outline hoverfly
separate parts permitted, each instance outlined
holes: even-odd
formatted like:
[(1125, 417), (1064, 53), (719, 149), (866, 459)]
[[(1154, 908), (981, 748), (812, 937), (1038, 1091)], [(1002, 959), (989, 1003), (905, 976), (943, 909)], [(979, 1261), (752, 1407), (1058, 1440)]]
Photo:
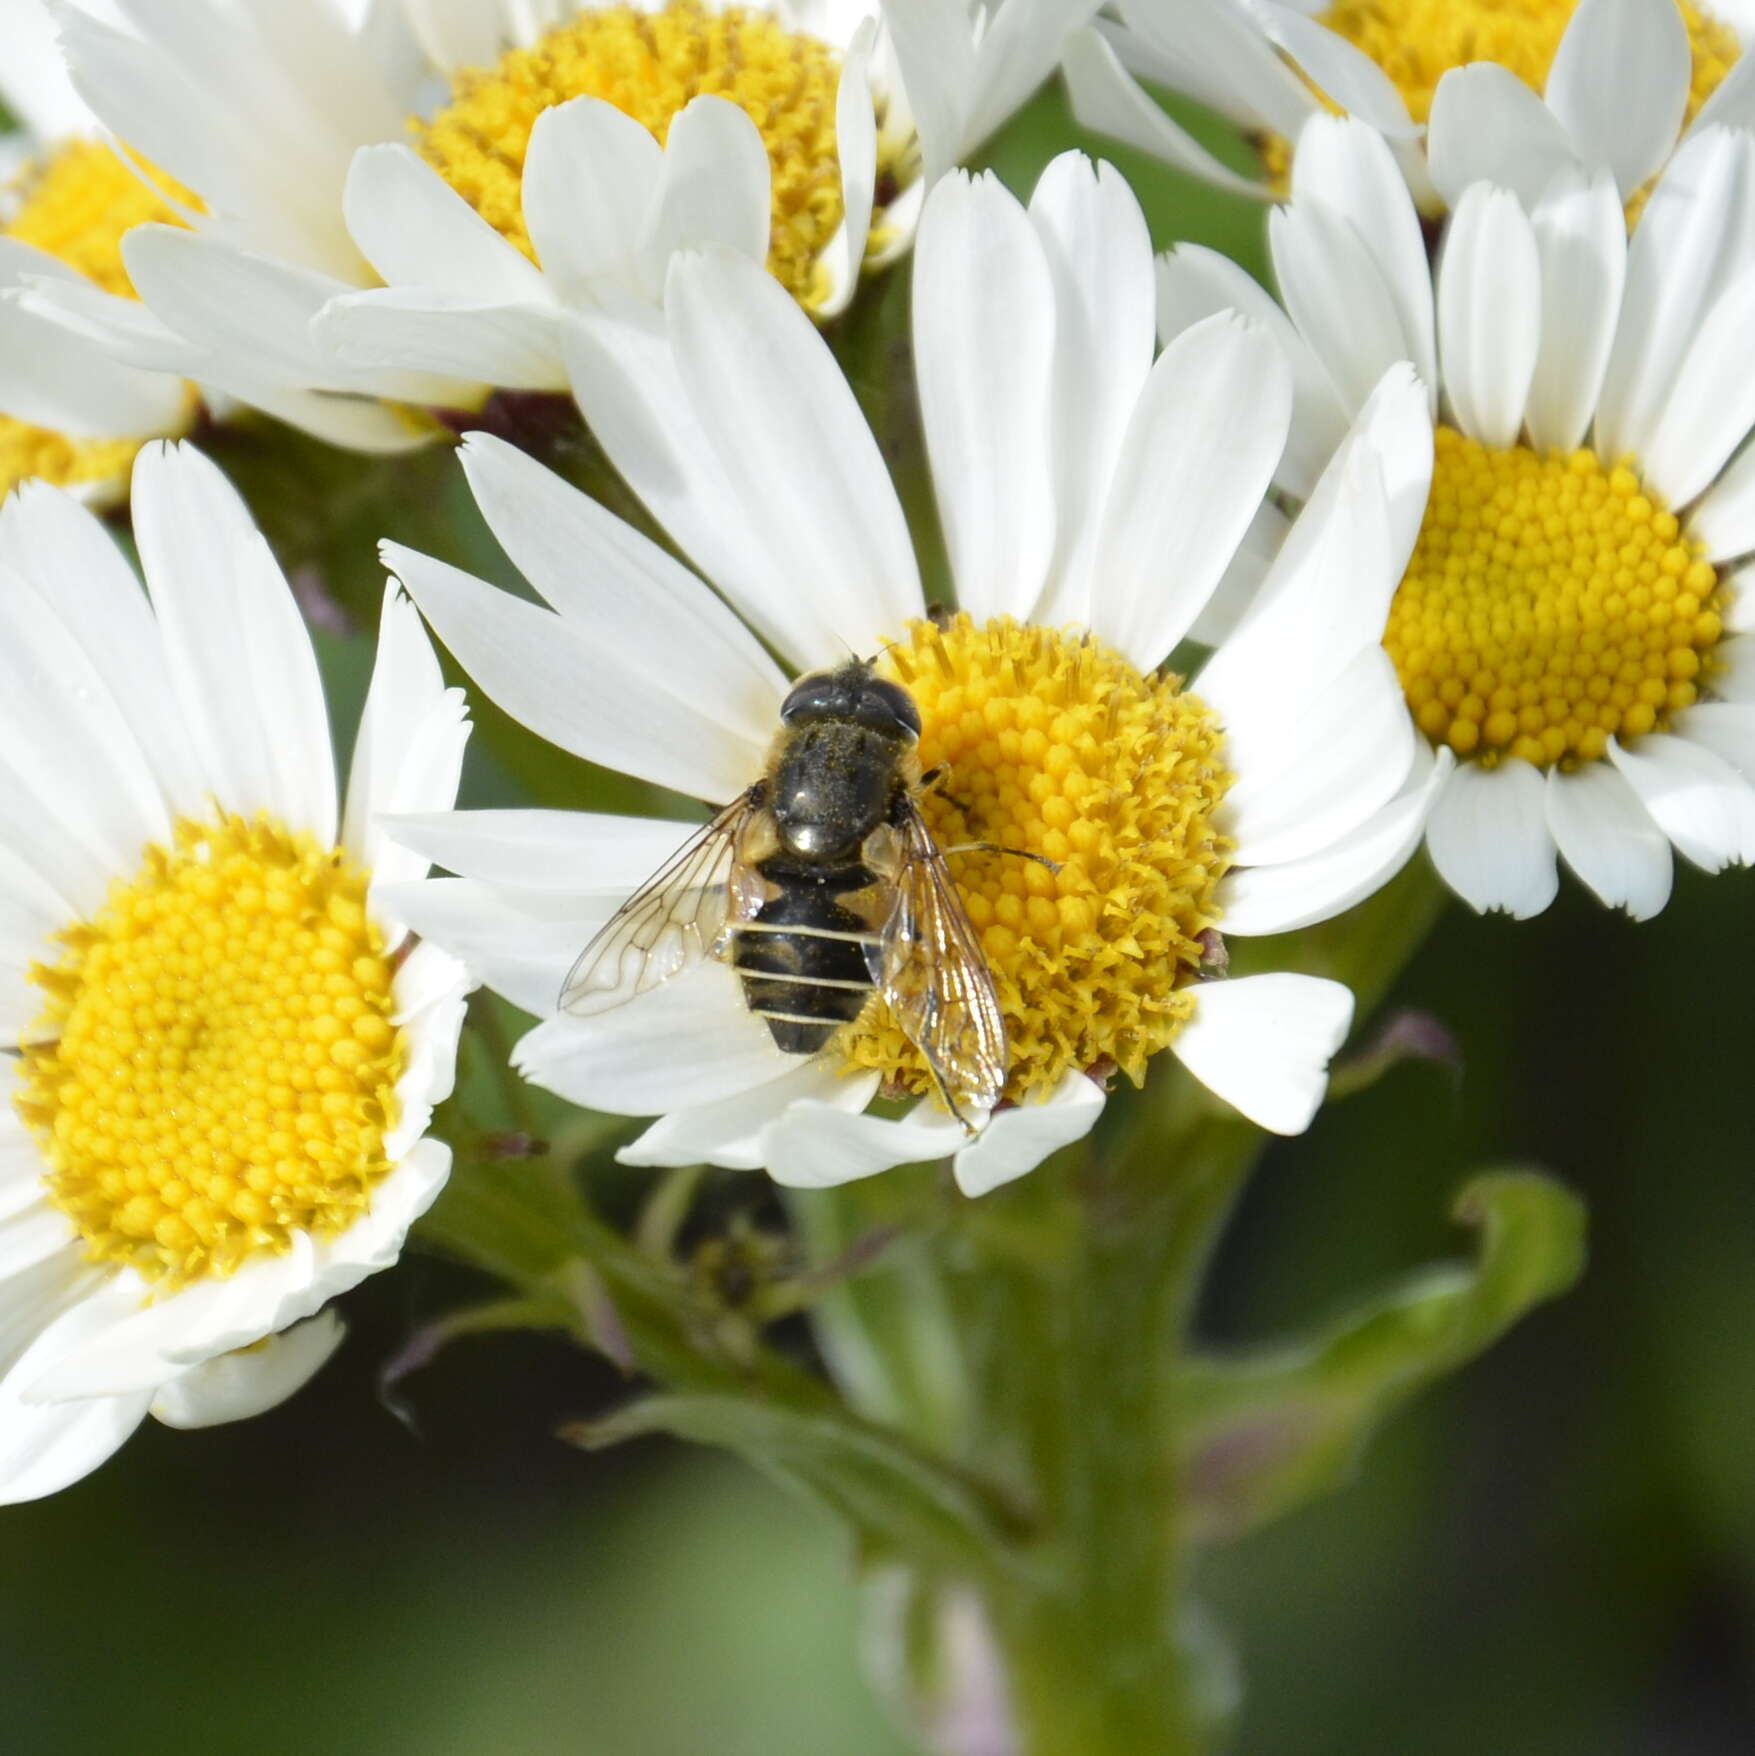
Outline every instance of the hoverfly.
[(625, 903), (585, 948), (564, 985), (559, 1007), (579, 1017), (602, 1013), (653, 989), (710, 956), (727, 962), (738, 972), (747, 1002), (785, 1053), (812, 1055), (863, 1012), (875, 990), (923, 1058), (942, 1099), (967, 1129), (966, 1105), (989, 1110), (999, 1098), (1009, 1068), (1005, 1025), (991, 974), (950, 874), (916, 801), (933, 776), (922, 777), (912, 752), (920, 734), (919, 710), (904, 687), (876, 675), (870, 662), (853, 659), (835, 670), (806, 675), (789, 691), (765, 775), (714, 817)]

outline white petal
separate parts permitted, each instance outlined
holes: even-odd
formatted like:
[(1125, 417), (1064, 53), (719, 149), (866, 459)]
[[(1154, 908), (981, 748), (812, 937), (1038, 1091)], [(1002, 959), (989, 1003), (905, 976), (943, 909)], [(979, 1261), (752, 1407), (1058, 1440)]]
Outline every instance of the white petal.
[(606, 101), (582, 96), (543, 111), (532, 128), (521, 185), (524, 219), (545, 274), (559, 299), (572, 304), (592, 299), (601, 281), (618, 279), (634, 291), (639, 244), (657, 190), (662, 148), (648, 129)]
[(1269, 192), (1264, 185), (1252, 182), (1222, 163), (1165, 112), (1128, 74), (1111, 45), (1094, 29), (1077, 33), (1068, 43), (1062, 69), (1074, 118), (1084, 127), (1107, 135), (1232, 193), (1265, 197)]
[(988, 8), (975, 35), (975, 70), (964, 130), (954, 149), (959, 156), (971, 155), (1050, 77), (1060, 59), (1068, 36), (1088, 24), (1103, 0), (1004, 0), (1003, 4)]
[(92, 132), (96, 124), (89, 110), (73, 89), (48, 8), (39, 0), (14, 0), (0, 14), (0, 98), (37, 141), (55, 142)]
[(1705, 544), (1705, 557), (1716, 564), (1755, 552), (1755, 446), (1745, 446), (1723, 471), (1688, 515), (1688, 536)]
[(1531, 441), (1538, 449), (1578, 447), (1589, 427), (1613, 343), (1625, 277), (1627, 232), (1623, 207), (1613, 178), (1601, 168), (1592, 175), (1570, 170), (1555, 178), (1532, 211), (1531, 221), (1540, 261), (1541, 283), (1540, 347), (1528, 398), (1527, 419)]
[(1755, 324), (1755, 262), (1751, 262), (1713, 305), (1686, 349), (1661, 414), (1640, 458), (1643, 476), (1672, 505), (1685, 505), (1710, 484), (1755, 423), (1755, 373), (1749, 372), (1749, 337)]
[(647, 681), (661, 655), (633, 645), (620, 650), (591, 641), (563, 618), (429, 557), (386, 543), (383, 558), (471, 678), (504, 710), (541, 737), (591, 761), (715, 802), (727, 802), (760, 775), (764, 753), (722, 722), (715, 701), (687, 702)]
[(1681, 128), (1690, 84), (1690, 45), (1679, 7), (1645, 0), (1581, 0), (1560, 42), (1546, 82), (1545, 99), (1589, 163), (1607, 164), (1613, 171), (1624, 199), (1664, 164)]
[(336, 786), (327, 710), (312, 645), (284, 576), (241, 499), (218, 469), (190, 446), (151, 445), (136, 460), (132, 501), (135, 531), (174, 686), (219, 804), (249, 816), (265, 808), (290, 826), (308, 830), (322, 846), (332, 844), (336, 833)]
[(842, 179), (842, 219), (832, 239), (818, 258), (829, 279), (829, 291), (815, 310), (820, 320), (839, 315), (850, 303), (858, 287), (870, 237), (877, 178), (877, 127), (870, 64), (877, 33), (877, 19), (863, 18), (843, 61), (837, 92), (837, 155)]
[(525, 1036), (514, 1050), (514, 1065), (528, 1080), (585, 1107), (617, 1114), (656, 1114), (724, 1099), (796, 1068), (799, 1060), (778, 1050), (765, 1024), (746, 1008), (736, 975), (728, 966), (710, 960), (620, 1008), (591, 1018), (563, 1017), (549, 1020)]
[(787, 686), (783, 675), (743, 624), (700, 580), (640, 533), (516, 448), (488, 434), (472, 434), (463, 443), (462, 461), (481, 512), (515, 566), (581, 637), (613, 654), (657, 694), (709, 706), (738, 741), (763, 750), (774, 733), (778, 706)]
[(1723, 756), (1672, 734), (1651, 734), (1640, 739), (1635, 749), (1610, 740), (1609, 757), (1629, 782), (1656, 823), (1684, 857), (1711, 873), (1729, 865), (1755, 862), (1755, 790)]
[(941, 0), (884, 0), (884, 21), (919, 137), (924, 183), (929, 190), (950, 170), (962, 151), (975, 83), (975, 48), (964, 8), (944, 5)]
[(1338, 33), (1288, 6), (1259, 0), (1256, 9), (1268, 37), (1297, 62), (1313, 84), (1342, 109), (1388, 138), (1416, 139), (1419, 127), (1412, 121), (1397, 87), (1379, 64)]
[(333, 1312), (325, 1312), (251, 1349), (230, 1353), (196, 1366), (161, 1387), (152, 1400), (149, 1412), (162, 1423), (178, 1429), (199, 1429), (259, 1415), (279, 1405), (303, 1387), (331, 1357), (344, 1337), (345, 1327)]
[(1044, 586), (1055, 539), (1055, 501), (1051, 454), (1055, 348), (1055, 290), (1044, 247), (1019, 202), (990, 174), (974, 180), (956, 172), (939, 183), (926, 202), (916, 247), (913, 300), (916, 371), (923, 422), (958, 605), (981, 622), (1004, 614), (1027, 620)]
[(1581, 764), (1573, 774), (1554, 767), (1547, 778), (1546, 817), (1562, 858), (1586, 886), (1607, 906), (1625, 908), (1634, 920), (1645, 920), (1661, 911), (1669, 897), (1672, 880), (1670, 846), (1624, 777), (1609, 763), (1595, 761)]
[(446, 293), (485, 304), (542, 305), (548, 298), (541, 272), (409, 146), (392, 144), (365, 147), (354, 156), (346, 184), (345, 209), (348, 227), (362, 254), (386, 284)]
[(1532, 207), (1555, 174), (1576, 166), (1579, 155), (1560, 120), (1523, 79), (1505, 67), (1487, 60), (1449, 69), (1439, 81), (1433, 97), (1428, 128), (1427, 159), (1431, 178), (1447, 206), (1454, 209), (1470, 185), (1485, 181), (1511, 190)]
[(1217, 586), (1273, 478), (1291, 422), (1291, 371), (1266, 331), (1232, 315), (1220, 315), (1185, 331), (1165, 350), (1153, 368), (1129, 426), (1104, 512), (1093, 574), (1091, 627), (1144, 670), (1154, 666), (1177, 644)]
[(1543, 912), (1553, 900), (1558, 888), (1554, 840), (1546, 818), (1546, 786), (1541, 772), (1521, 759), (1507, 758), (1491, 770), (1474, 763), (1459, 764), (1441, 789), (1430, 814), (1426, 843), (1434, 864), (1449, 886), (1477, 911), (1502, 909), (1521, 920)]
[(1296, 1135), (1309, 1126), (1326, 1093), (1328, 1065), (1350, 1028), (1354, 1005), (1352, 993), (1338, 982), (1288, 973), (1272, 973), (1207, 983), (1198, 987), (1194, 1015), (1170, 1045), (1173, 1053), (1196, 1079), (1254, 1123), (1277, 1134)]
[(766, 1083), (713, 1102), (670, 1111), (616, 1155), (620, 1163), (647, 1166), (679, 1166), (707, 1163), (731, 1169), (754, 1170), (765, 1168), (768, 1132), (793, 1102), (807, 1100), (850, 1112), (862, 1111), (874, 1096), (881, 1079), (876, 1073), (850, 1075), (830, 1059), (812, 1059)]
[(186, 423), (185, 392), (181, 380), (156, 372), (142, 371), (99, 353), (9, 292), (0, 298), (0, 413), (75, 436), (107, 438), (151, 437), (176, 432)]
[(401, 377), (414, 372), (526, 391), (565, 391), (567, 382), (559, 314), (548, 305), (505, 305), (419, 288), (391, 288), (346, 295), (331, 301), (309, 324), (312, 338), (338, 372), (369, 386), (383, 385), (383, 395), (396, 395)]
[(768, 1169), (774, 1180), (789, 1187), (826, 1188), (857, 1180), (903, 1164), (927, 1162), (952, 1156), (969, 1138), (961, 1123), (927, 1099), (898, 1120), (850, 1112), (819, 1100), (799, 1100), (767, 1131), (764, 1143)]
[(662, 159), (655, 200), (641, 239), (642, 281), (655, 294), (662, 293), (668, 261), (677, 251), (712, 245), (725, 246), (756, 264), (765, 264), (769, 246), (771, 172), (766, 149), (756, 125), (740, 107), (724, 99), (710, 96), (695, 98), (672, 122)]
[(385, 591), (374, 670), (353, 751), (342, 843), (371, 878), (372, 887), (424, 877), (427, 863), (387, 838), (382, 821), (384, 814), (447, 810), (454, 804), (470, 728), (462, 690), (445, 688), (439, 666), (416, 610), (400, 593)]
[(1720, 292), (1748, 262), (1755, 219), (1755, 138), (1716, 129), (1691, 135), (1676, 154), (1650, 198), (1630, 241), (1622, 313), (1599, 400), (1594, 443), (1601, 456), (1642, 455), (1672, 389), (1679, 364)]
[(1435, 796), (1455, 762), (1447, 748), (1419, 765), (1401, 793), (1342, 843), (1316, 856), (1272, 866), (1233, 868), (1219, 890), (1223, 932), (1230, 936), (1260, 936), (1288, 932), (1332, 918), (1371, 895), (1399, 871), (1418, 846)]
[(620, 898), (632, 892), (671, 858), (699, 825), (657, 819), (533, 809), (459, 811), (391, 818), (384, 827), (390, 838), (461, 877), (493, 885), (578, 897), (597, 895)]
[(1183, 0), (1175, 7), (1129, 4), (1125, 17), (1150, 49), (1160, 82), (1190, 93), (1233, 118), (1295, 141), (1305, 119), (1319, 108), (1314, 93), (1269, 40), (1257, 14), (1227, 0)]
[(785, 587), (820, 599), (846, 649), (870, 653), (921, 610), (922, 600), (911, 540), (878, 448), (834, 357), (794, 298), (759, 265), (720, 249), (674, 258), (665, 297), (677, 364), (701, 425), (714, 444), (721, 467), (764, 530), (768, 552), (779, 558)]
[(1675, 716), (1672, 725), (1676, 734), (1717, 754), (1747, 779), (1755, 782), (1755, 704), (1712, 701), (1698, 704)]
[(1478, 184), (1466, 192), (1451, 219), (1438, 272), (1437, 305), (1445, 394), (1460, 426), (1471, 437), (1496, 448), (1512, 445), (1522, 424), (1539, 351), (1542, 298), (1540, 263), (1532, 226), (1514, 194)]
[(1048, 594), (1037, 607), (1037, 619), (1048, 624), (1088, 620), (1091, 575), (1103, 504), (1137, 399), (1149, 373), (1153, 356), (1154, 298), (1150, 240), (1143, 213), (1129, 186), (1109, 165), (1093, 165), (1080, 154), (1064, 153), (1052, 162), (1038, 183), (1028, 210), (1054, 277), (1055, 301), (1053, 437), (1056, 531)]
[(1030, 1172), (1061, 1148), (1087, 1135), (1107, 1101), (1102, 1086), (1077, 1069), (1069, 1071), (1057, 1086), (1045, 1096), (996, 1110), (975, 1140), (959, 1148), (952, 1164), (956, 1181), (964, 1195), (977, 1198)]

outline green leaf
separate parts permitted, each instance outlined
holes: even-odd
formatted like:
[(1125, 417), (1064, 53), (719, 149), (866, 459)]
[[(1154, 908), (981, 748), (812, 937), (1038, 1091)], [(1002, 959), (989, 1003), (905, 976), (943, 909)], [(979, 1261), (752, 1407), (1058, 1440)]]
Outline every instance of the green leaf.
[(1480, 1354), (1534, 1307), (1570, 1289), (1585, 1262), (1585, 1209), (1577, 1196), (1541, 1174), (1507, 1170), (1480, 1175), (1464, 1187), (1453, 1208), (1454, 1218), (1480, 1233), (1478, 1262), (1431, 1267), (1301, 1344), (1242, 1359), (1192, 1361), (1183, 1384), (1182, 1458), (1191, 1536), (1207, 1542), (1235, 1539), (1347, 1481), (1373, 1432), (1407, 1397)]
[(605, 1419), (572, 1427), (563, 1435), (590, 1450), (657, 1433), (732, 1450), (776, 1480), (816, 1500), (853, 1527), (874, 1551), (979, 1579), (998, 1569), (1025, 1565), (1025, 1522), (996, 1487), (916, 1448), (903, 1437), (829, 1405), (806, 1409), (736, 1395), (656, 1395), (639, 1400)]

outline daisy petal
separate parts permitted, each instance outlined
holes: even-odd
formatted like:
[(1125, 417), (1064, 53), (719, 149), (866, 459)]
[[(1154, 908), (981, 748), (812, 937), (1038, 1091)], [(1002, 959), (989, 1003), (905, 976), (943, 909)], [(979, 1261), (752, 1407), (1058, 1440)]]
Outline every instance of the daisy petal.
[(672, 122), (660, 166), (655, 201), (641, 239), (642, 281), (655, 293), (662, 293), (669, 259), (679, 251), (718, 244), (762, 265), (769, 249), (771, 171), (765, 145), (753, 121), (740, 107), (722, 98), (705, 96), (693, 99)]
[(1044, 248), (1019, 202), (993, 178), (954, 173), (938, 184), (925, 204), (916, 250), (913, 305), (917, 384), (939, 509), (960, 608), (983, 621), (1002, 615), (1027, 619), (1042, 590), (1055, 540), (1055, 502), (1051, 455), (1056, 325), (1055, 290)]
[(1546, 802), (1547, 820), (1562, 857), (1583, 883), (1607, 906), (1625, 909), (1634, 920), (1650, 919), (1662, 910), (1671, 892), (1672, 866), (1669, 844), (1625, 778), (1611, 765), (1600, 761), (1585, 763), (1569, 775), (1557, 767), (1549, 772)]
[(649, 129), (602, 99), (585, 96), (551, 107), (538, 116), (531, 133), (521, 185), (524, 220), (546, 277), (560, 300), (574, 304), (590, 298), (601, 281), (621, 278), (631, 291), (639, 290), (630, 277), (658, 182), (663, 150)]
[(877, 179), (877, 127), (870, 69), (878, 21), (871, 17), (862, 21), (844, 58), (837, 93), (837, 154), (842, 180), (842, 220), (818, 260), (828, 280), (827, 291), (814, 310), (819, 319), (829, 319), (843, 312), (856, 293), (869, 242)]
[(1540, 347), (1542, 298), (1540, 262), (1532, 226), (1514, 194), (1478, 184), (1465, 193), (1450, 222), (1437, 280), (1437, 307), (1445, 392), (1462, 431), (1484, 444), (1502, 448), (1513, 444), (1522, 424)]
[(604, 896), (619, 899), (631, 893), (671, 858), (699, 825), (660, 819), (534, 809), (458, 811), (394, 817), (385, 824), (386, 834), (427, 860), (463, 877), (492, 885), (575, 897)]
[(1473, 763), (1458, 764), (1441, 788), (1430, 813), (1426, 842), (1435, 867), (1453, 890), (1480, 913), (1499, 908), (1522, 920), (1543, 912), (1553, 900), (1558, 888), (1555, 842), (1546, 817), (1546, 788), (1541, 771), (1521, 759), (1509, 758), (1490, 770)]
[(1755, 789), (1719, 754), (1672, 734), (1651, 734), (1641, 738), (1636, 748), (1628, 748), (1611, 739), (1608, 754), (1656, 823), (1683, 856), (1710, 873), (1730, 864), (1748, 864), (1755, 859)]
[(23, 304), (15, 292), (0, 296), (0, 410), (14, 418), (73, 435), (106, 438), (156, 436), (177, 430), (185, 423), (184, 388), (179, 379), (153, 371), (142, 371), (97, 352), (55, 322)]
[(1273, 973), (1212, 982), (1198, 987), (1195, 1013), (1170, 1046), (1189, 1074), (1251, 1121), (1273, 1133), (1293, 1136), (1307, 1129), (1326, 1093), (1328, 1064), (1351, 1028), (1354, 1005), (1352, 993), (1339, 982), (1289, 973)]
[(328, 716), (314, 651), (286, 579), (236, 491), (215, 466), (190, 446), (151, 445), (141, 452), (135, 466), (132, 504), (136, 536), (174, 687), (220, 805), (248, 816), (263, 808), (327, 846), (336, 835), (336, 784)]
[(686, 700), (661, 684), (662, 653), (634, 644), (608, 646), (589, 638), (558, 614), (502, 592), (449, 565), (389, 543), (383, 559), (464, 669), (501, 708), (539, 735), (580, 757), (720, 804), (738, 795), (762, 769), (764, 747), (747, 743), (722, 722), (717, 702)]
[(1691, 50), (1679, 7), (1652, 4), (1647, 0), (1581, 0), (1562, 38), (1546, 82), (1545, 99), (1587, 162), (1610, 166), (1625, 200), (1664, 164), (1681, 128), (1690, 86)]
[(1747, 371), (1748, 339), (1755, 324), (1755, 268), (1753, 264), (1734, 279), (1709, 311), (1682, 358), (1670, 392), (1640, 460), (1645, 478), (1674, 506), (1685, 505), (1710, 484), (1755, 423), (1755, 375)]
[[(794, 593), (821, 599), (845, 648), (870, 652), (920, 611), (923, 603), (910, 535), (874, 438), (837, 363), (797, 302), (761, 265), (719, 249), (674, 259), (665, 297), (677, 363), (702, 428), (710, 436), (725, 475), (763, 526), (768, 550), (782, 563), (781, 583)], [(792, 486), (784, 498), (773, 492), (781, 481)]]
[(1052, 1091), (1041, 1097), (995, 1111), (976, 1139), (958, 1149), (953, 1164), (955, 1180), (964, 1195), (977, 1198), (1030, 1172), (1061, 1148), (1083, 1138), (1094, 1125), (1107, 1100), (1101, 1085), (1077, 1069), (1069, 1071)]
[(1571, 169), (1557, 176), (1534, 207), (1531, 220), (1540, 262), (1541, 292), (1540, 349), (1529, 393), (1527, 418), (1532, 444), (1539, 449), (1575, 449), (1587, 433), (1604, 377), (1622, 299), (1626, 261), (1626, 219), (1616, 186), (1605, 169), (1591, 175)]
[(1741, 702), (1707, 702), (1691, 707), (1675, 717), (1672, 724), (1676, 734), (1717, 754), (1747, 780), (1755, 781), (1755, 706)]
[(265, 1341), (260, 1347), (222, 1355), (194, 1367), (163, 1385), (152, 1399), (149, 1412), (164, 1425), (182, 1429), (199, 1429), (247, 1418), (269, 1411), (295, 1394), (329, 1360), (344, 1338), (345, 1329), (336, 1313), (325, 1312)]
[(751, 1170), (766, 1169), (768, 1131), (795, 1102), (806, 1101), (849, 1112), (861, 1112), (875, 1094), (881, 1079), (876, 1073), (849, 1076), (827, 1060), (813, 1059), (761, 1085), (714, 1102), (674, 1110), (663, 1116), (634, 1141), (617, 1152), (618, 1163), (643, 1166), (682, 1166), (706, 1163), (730, 1169)]
[(1705, 544), (1705, 558), (1718, 564), (1755, 552), (1755, 446), (1745, 446), (1723, 471), (1691, 511), (1688, 520), (1688, 536)]
[(1291, 374), (1267, 331), (1229, 314), (1209, 319), (1178, 336), (1155, 363), (1130, 423), (1104, 511), (1092, 579), (1091, 628), (1143, 670), (1153, 668), (1178, 643), (1215, 589), (1272, 481), (1291, 421)]
[(1428, 128), (1427, 159), (1430, 174), (1447, 207), (1454, 209), (1470, 185), (1482, 181), (1513, 190), (1526, 205), (1533, 205), (1554, 176), (1576, 166), (1578, 154), (1562, 123), (1525, 81), (1509, 69), (1487, 60), (1448, 70), (1439, 81), (1433, 97)]
[(850, 1114), (839, 1106), (816, 1100), (799, 1100), (767, 1132), (764, 1144), (770, 1176), (787, 1187), (826, 1188), (867, 1177), (899, 1165), (928, 1162), (952, 1156), (969, 1138), (961, 1123), (927, 1099), (916, 1105), (904, 1118), (893, 1120), (866, 1114)]
[(1257, 0), (1256, 15), (1263, 21), (1264, 34), (1300, 66), (1311, 82), (1339, 107), (1369, 125), (1376, 133), (1391, 139), (1417, 139), (1419, 131), (1394, 83), (1374, 60), (1334, 30), (1275, 0)]
[(560, 316), (552, 307), (499, 305), (420, 288), (391, 288), (346, 295), (331, 301), (310, 323), (311, 336), (337, 370), (367, 382), (378, 382), (378, 374), (420, 373), (526, 391), (565, 391), (567, 378), (559, 329)]

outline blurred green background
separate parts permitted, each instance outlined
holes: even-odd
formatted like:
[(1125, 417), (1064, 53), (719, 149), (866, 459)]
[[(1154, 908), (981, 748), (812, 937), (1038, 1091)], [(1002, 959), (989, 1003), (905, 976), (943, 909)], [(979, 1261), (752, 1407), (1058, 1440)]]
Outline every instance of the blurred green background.
[[(1270, 1153), (1229, 1233), (1202, 1321), (1209, 1338), (1243, 1340), (1306, 1324), (1403, 1269), (1464, 1248), (1443, 1218), (1452, 1189), (1481, 1160), (1524, 1156), (1552, 1167), (1589, 1196), (1594, 1258), (1584, 1285), (1389, 1428), (1352, 1488), (1205, 1562), (1204, 1594), (1238, 1644), (1250, 1685), (1236, 1748), (1250, 1756), (1744, 1756), (1755, 1747), (1755, 1190), (1750, 1151), (1754, 878), (1736, 871), (1714, 880), (1684, 872), (1667, 913), (1642, 927), (1603, 913), (1569, 884), (1548, 916), (1526, 925), (1451, 911), (1390, 1002), (1431, 1010), (1456, 1034), (1465, 1072), (1407, 1066)], [(414, 1258), (345, 1301), (353, 1335), (335, 1365), (286, 1409), (238, 1427), (186, 1435), (148, 1426), (112, 1465), (48, 1503), (0, 1511), (0, 1751), (67, 1756), (125, 1745), (132, 1754), (530, 1756), (894, 1756), (907, 1749), (860, 1678), (854, 1570), (836, 1528), (729, 1461), (656, 1443), (585, 1457), (552, 1438), (556, 1425), (627, 1394), (608, 1368), (540, 1336), (462, 1341), (402, 1387), (413, 1431), (378, 1399), (375, 1372), (420, 1323), (480, 1290), (462, 1271)], [(1196, 235), (1250, 256), (1261, 217), (1115, 154), (1140, 181), (1160, 242)], [(1067, 134), (1052, 96), (1002, 142), (995, 158), (1021, 188)], [(483, 562), (438, 456), (406, 479), (446, 501), (423, 508), (421, 542), (450, 520), (454, 559)], [(339, 725), (350, 724), (363, 681), (364, 643), (338, 634), (322, 640)], [(473, 801), (509, 796), (509, 747), (488, 725)]]

